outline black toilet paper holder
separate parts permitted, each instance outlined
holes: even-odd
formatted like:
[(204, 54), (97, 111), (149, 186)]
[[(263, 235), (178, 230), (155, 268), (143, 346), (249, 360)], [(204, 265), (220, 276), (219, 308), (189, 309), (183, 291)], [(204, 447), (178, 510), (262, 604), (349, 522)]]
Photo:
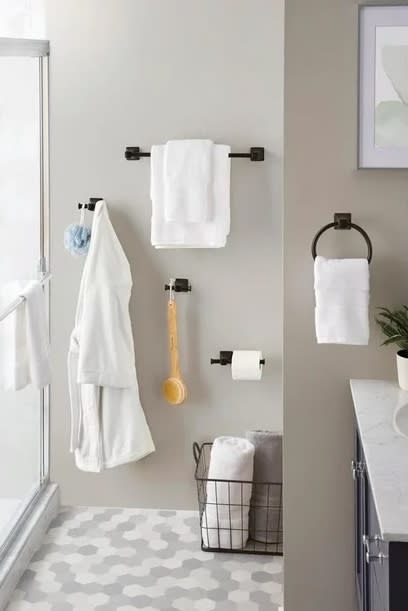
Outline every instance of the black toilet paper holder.
[[(233, 351), (220, 351), (218, 359), (211, 358), (210, 360), (210, 364), (219, 364), (223, 366), (227, 365), (232, 363), (232, 359)], [(265, 365), (265, 359), (261, 359), (260, 361), (260, 365)]]

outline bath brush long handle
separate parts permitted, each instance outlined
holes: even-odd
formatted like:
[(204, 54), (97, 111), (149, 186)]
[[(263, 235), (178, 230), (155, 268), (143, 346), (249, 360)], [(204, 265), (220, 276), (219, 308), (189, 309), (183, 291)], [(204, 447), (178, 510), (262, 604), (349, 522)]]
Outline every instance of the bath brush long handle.
[(177, 328), (177, 313), (176, 304), (174, 300), (169, 300), (168, 305), (168, 327), (169, 347), (170, 359), (171, 373), (171, 377), (181, 378), (180, 377), (179, 356), (178, 351)]

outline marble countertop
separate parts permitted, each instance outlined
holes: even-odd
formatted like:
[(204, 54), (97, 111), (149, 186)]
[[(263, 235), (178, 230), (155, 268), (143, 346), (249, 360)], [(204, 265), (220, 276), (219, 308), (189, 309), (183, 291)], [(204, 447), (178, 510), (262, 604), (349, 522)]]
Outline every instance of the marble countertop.
[(408, 541), (408, 440), (395, 431), (393, 424), (393, 418), (396, 411), (407, 406), (408, 411), (408, 392), (401, 390), (396, 382), (377, 380), (357, 379), (350, 382), (358, 427), (365, 456), (367, 469), (379, 520), (382, 538), (387, 541)]

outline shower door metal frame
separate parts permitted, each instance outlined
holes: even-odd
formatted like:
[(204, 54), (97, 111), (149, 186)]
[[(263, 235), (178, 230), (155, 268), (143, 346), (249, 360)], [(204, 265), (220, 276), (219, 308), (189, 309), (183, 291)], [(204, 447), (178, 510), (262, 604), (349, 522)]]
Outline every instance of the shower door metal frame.
[[(40, 127), (40, 252), (39, 271), (41, 275), (50, 271), (49, 266), (49, 253), (50, 249), (49, 238), (50, 207), (49, 202), (49, 42), (46, 46), (47, 54), (39, 57)], [(40, 489), (49, 482), (49, 421), (50, 389), (48, 385), (41, 393), (41, 432), (40, 449), (41, 453), (40, 460)], [(50, 281), (44, 286), (48, 313), (48, 322), (50, 319)]]
[[(49, 227), (50, 217), (49, 194), (49, 40), (0, 38), (0, 57), (30, 57), (38, 59), (39, 81), (39, 161), (40, 183), (39, 203), (40, 227), (39, 246), (40, 258), (38, 264), (38, 272), (40, 277), (49, 271)], [(19, 535), (24, 524), (39, 500), (43, 491), (49, 482), (49, 475), (50, 393), (50, 389), (47, 387), (40, 392), (40, 445), (39, 468), (39, 485), (32, 497), (22, 510), (5, 541), (0, 546), (0, 562), (6, 554), (10, 546)], [(49, 321), (50, 301), (50, 282), (45, 282), (44, 287)]]

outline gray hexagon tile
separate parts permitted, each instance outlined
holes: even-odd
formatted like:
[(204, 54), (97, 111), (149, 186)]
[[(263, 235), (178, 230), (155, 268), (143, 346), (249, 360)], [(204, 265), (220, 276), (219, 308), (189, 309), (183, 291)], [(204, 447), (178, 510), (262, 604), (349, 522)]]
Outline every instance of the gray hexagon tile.
[(190, 511), (168, 511), (85, 507), (81, 508), (63, 508), (52, 524), (43, 543), (19, 582), (6, 611), (261, 611), (283, 611), (283, 561), (280, 557), (202, 552), (200, 548), (198, 513)]

